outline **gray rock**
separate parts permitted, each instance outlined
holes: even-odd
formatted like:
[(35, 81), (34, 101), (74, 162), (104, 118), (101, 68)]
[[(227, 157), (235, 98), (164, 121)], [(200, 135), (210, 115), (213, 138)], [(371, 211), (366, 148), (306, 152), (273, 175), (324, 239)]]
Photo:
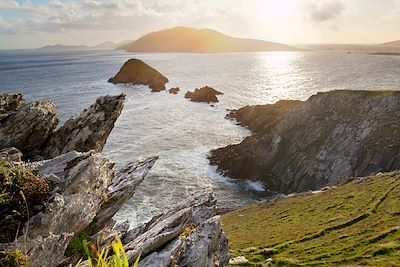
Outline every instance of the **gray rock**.
[(272, 105), (268, 105), (247, 107), (231, 112), (230, 117), (235, 118), (243, 125), (248, 127), (255, 133), (237, 145), (232, 145), (212, 151), (210, 158), (211, 163), (218, 166), (220, 172), (232, 178), (262, 181), (269, 190), (285, 193), (298, 192), (317, 189), (325, 186), (338, 184), (346, 181), (347, 177), (366, 176), (382, 171), (388, 171), (400, 169), (400, 91), (333, 91), (318, 94), (311, 97), (306, 101), (281, 101)]
[(58, 124), (58, 119), (54, 104), (50, 102), (41, 101), (43, 102), (32, 102), (8, 116), (0, 125), (0, 148), (14, 147), (20, 150), (25, 155), (31, 152), (39, 149)]
[(51, 158), (67, 152), (75, 150), (81, 152), (92, 150), (97, 152), (101, 152), (106, 142), (107, 138), (114, 126), (114, 124), (122, 111), (124, 104), (125, 96), (124, 94), (116, 96), (106, 96), (98, 98), (95, 103), (86, 110), (83, 111), (79, 117), (70, 119), (60, 128), (53, 132), (47, 140), (42, 146), (40, 150), (41, 155), (45, 158)]
[[(32, 266), (56, 266), (65, 260), (64, 253), (66, 248), (74, 236), (88, 228), (95, 218), (105, 218), (113, 215), (115, 210), (109, 208), (110, 201), (115, 201), (116, 194), (124, 200), (132, 195), (157, 158), (152, 158), (137, 165), (130, 164), (116, 176), (113, 163), (100, 154), (93, 152), (80, 153), (73, 151), (49, 160), (24, 164), (28, 167), (36, 167), (40, 176), (46, 178), (55, 176), (59, 179), (44, 205), (45, 209), (34, 215), (26, 222), (22, 231), (23, 235), (18, 238), (16, 242), (5, 245), (8, 250), (19, 248), (27, 252), (32, 261)], [(123, 203), (116, 201), (117, 208)], [(102, 211), (103, 207), (107, 207), (107, 212)]]
[(25, 100), (23, 99), (22, 94), (0, 94), (0, 122), (11, 114), (14, 113), (22, 108), (25, 104)]
[(141, 261), (140, 266), (169, 266), (173, 264), (180, 266), (226, 266), (229, 259), (229, 254), (226, 237), (221, 227), (220, 217), (216, 215), (215, 199), (211, 191), (205, 190), (195, 194), (184, 202), (167, 212), (155, 218), (145, 225), (130, 231), (123, 239), (126, 252), (130, 262), (134, 262), (139, 255), (141, 255)]
[(22, 152), (16, 148), (14, 147), (10, 147), (8, 148), (7, 148), (0, 150), (0, 160), (5, 160), (11, 162), (20, 162), (22, 158)]

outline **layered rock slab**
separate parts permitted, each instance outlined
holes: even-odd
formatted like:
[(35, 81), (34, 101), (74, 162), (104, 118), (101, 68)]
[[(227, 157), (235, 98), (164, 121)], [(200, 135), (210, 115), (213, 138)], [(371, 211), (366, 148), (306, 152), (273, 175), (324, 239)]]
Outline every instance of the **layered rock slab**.
[(41, 148), (41, 153), (44, 158), (51, 158), (64, 153), (75, 150), (81, 152), (85, 152), (91, 150), (98, 152), (101, 152), (112, 129), (124, 106), (125, 96), (124, 94), (116, 96), (105, 96), (98, 98), (94, 104), (82, 112), (79, 117), (69, 119), (63, 126), (52, 133)]

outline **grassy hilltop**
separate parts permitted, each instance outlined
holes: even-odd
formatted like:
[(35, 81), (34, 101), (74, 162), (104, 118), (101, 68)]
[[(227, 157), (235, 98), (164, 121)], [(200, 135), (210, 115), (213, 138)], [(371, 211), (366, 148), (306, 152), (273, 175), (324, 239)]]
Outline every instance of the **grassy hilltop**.
[(400, 266), (400, 172), (392, 172), (352, 181), (332, 189), (315, 194), (305, 194), (262, 204), (255, 205), (231, 212), (223, 216), (224, 229), (228, 235), (230, 247), (233, 253), (232, 257), (245, 256), (249, 261), (238, 266), (371, 266)]

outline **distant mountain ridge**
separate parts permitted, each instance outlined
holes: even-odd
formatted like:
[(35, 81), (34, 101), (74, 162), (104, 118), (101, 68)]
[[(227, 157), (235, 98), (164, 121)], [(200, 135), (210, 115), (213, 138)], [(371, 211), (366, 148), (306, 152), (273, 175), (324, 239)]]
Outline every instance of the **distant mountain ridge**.
[(78, 45), (74, 46), (70, 45), (65, 45), (57, 44), (55, 45), (50, 45), (44, 46), (40, 48), (37, 49), (40, 50), (50, 50), (54, 51), (61, 50), (84, 50), (91, 49), (87, 46), (83, 45)]
[(382, 45), (387, 46), (397, 47), (400, 47), (400, 40), (395, 40), (397, 41), (393, 41), (380, 44)]
[(300, 49), (282, 44), (260, 40), (240, 38), (230, 36), (211, 29), (198, 29), (179, 26), (173, 28), (149, 33), (130, 43), (117, 47), (117, 49), (125, 50), (131, 52), (178, 52), (201, 53), (235, 52), (279, 51), (295, 51)]
[(78, 45), (63, 45), (61, 44), (49, 45), (38, 48), (38, 50), (59, 51), (66, 51), (93, 50), (109, 50), (114, 49), (119, 46), (121, 46), (130, 42), (132, 41), (130, 40), (125, 40), (118, 43), (115, 43), (111, 41), (104, 42), (94, 46)]

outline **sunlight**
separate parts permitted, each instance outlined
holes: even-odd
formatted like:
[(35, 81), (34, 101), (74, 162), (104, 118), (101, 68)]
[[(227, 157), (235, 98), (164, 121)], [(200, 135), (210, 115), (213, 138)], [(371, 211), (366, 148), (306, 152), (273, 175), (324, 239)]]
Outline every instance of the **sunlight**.
[(265, 16), (265, 13), (274, 18), (282, 19), (285, 18), (290, 18), (290, 16), (294, 13), (296, 4), (296, 0), (280, 0), (278, 1), (273, 0), (269, 1), (262, 1), (263, 8), (260, 9), (260, 13), (261, 11)]

